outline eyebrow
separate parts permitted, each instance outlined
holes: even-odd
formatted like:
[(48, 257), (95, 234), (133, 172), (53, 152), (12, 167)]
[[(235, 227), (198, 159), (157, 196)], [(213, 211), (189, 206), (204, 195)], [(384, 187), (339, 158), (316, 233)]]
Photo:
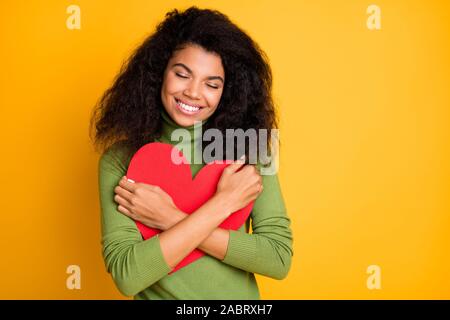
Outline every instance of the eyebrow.
[[(192, 70), (182, 63), (176, 63), (171, 67), (179, 66), (185, 68), (187, 72), (191, 74), (193, 73)], [(210, 76), (206, 78), (209, 80), (213, 80), (217, 79), (223, 82), (224, 84), (224, 81), (222, 77), (218, 76)]]

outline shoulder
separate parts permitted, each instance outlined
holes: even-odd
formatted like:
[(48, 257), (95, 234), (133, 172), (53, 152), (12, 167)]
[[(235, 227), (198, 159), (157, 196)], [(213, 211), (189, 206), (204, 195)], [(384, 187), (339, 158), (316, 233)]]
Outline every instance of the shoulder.
[(132, 155), (130, 153), (125, 141), (121, 140), (114, 143), (105, 150), (102, 154), (99, 159), (99, 169), (105, 168), (116, 169), (122, 171), (126, 171)]

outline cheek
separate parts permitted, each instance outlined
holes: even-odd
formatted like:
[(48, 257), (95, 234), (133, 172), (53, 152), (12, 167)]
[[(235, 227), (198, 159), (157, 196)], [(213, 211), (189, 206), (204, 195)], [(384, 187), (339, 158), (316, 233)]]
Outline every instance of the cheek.
[[(210, 106), (214, 106), (214, 108), (218, 108), (217, 107), (220, 101), (222, 93), (222, 91), (218, 92), (212, 92), (208, 93), (207, 99)], [(217, 91), (219, 91), (218, 89)]]
[(170, 75), (169, 74), (165, 80), (165, 93), (168, 94), (173, 94), (184, 90), (184, 88), (185, 84), (178, 78), (174, 76)]

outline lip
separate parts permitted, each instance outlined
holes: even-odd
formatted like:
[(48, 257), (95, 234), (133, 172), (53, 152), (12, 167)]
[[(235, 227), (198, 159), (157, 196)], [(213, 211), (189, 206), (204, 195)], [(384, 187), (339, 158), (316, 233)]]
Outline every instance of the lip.
[(186, 103), (182, 100), (174, 97), (175, 103), (178, 109), (179, 110), (183, 113), (187, 115), (193, 115), (199, 113), (203, 107), (202, 106), (198, 106), (199, 108), (199, 110), (195, 111), (189, 111), (182, 108), (178, 103), (178, 101), (179, 101), (185, 104), (189, 105), (190, 104)]

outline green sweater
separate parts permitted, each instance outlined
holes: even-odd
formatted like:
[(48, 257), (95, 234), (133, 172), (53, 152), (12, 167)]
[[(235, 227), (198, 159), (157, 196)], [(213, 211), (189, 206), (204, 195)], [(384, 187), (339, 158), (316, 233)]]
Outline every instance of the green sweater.
[[(144, 241), (134, 221), (117, 210), (118, 205), (114, 200), (114, 190), (122, 176), (126, 175), (128, 165), (132, 155), (127, 155), (120, 146), (119, 142), (109, 148), (101, 155), (98, 165), (98, 178), (101, 215), (102, 237), (101, 243), (105, 265), (120, 292), (126, 296), (134, 296), (134, 299), (196, 299), (206, 300), (221, 299), (261, 299), (254, 273), (277, 279), (285, 279), (291, 265), (293, 237), (290, 227), (291, 222), (287, 214), (277, 175), (263, 175), (263, 191), (255, 201), (250, 217), (239, 230), (230, 230), (230, 234), (226, 256), (222, 261), (207, 254), (194, 262), (169, 275), (171, 269), (165, 261), (162, 253), (158, 235)], [(162, 136), (157, 141), (180, 146), (179, 141), (171, 141), (171, 132), (179, 127), (164, 110), (162, 113)], [(192, 139), (184, 142), (189, 144), (193, 153), (195, 144), (201, 141), (194, 134), (194, 125), (186, 128), (191, 134)], [(190, 164), (193, 177), (205, 164)], [(249, 233), (250, 222), (252, 227), (252, 233)]]

